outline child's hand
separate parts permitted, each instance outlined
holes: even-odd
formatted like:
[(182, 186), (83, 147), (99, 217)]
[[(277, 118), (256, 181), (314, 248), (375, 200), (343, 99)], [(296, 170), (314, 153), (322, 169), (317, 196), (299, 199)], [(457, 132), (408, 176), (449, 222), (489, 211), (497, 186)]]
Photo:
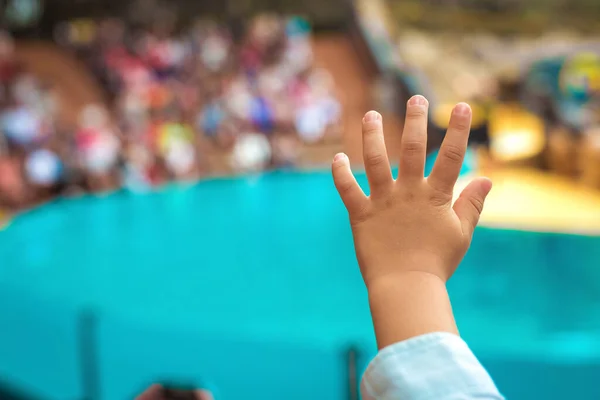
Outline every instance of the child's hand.
[(353, 232), (357, 257), (367, 288), (379, 281), (404, 276), (408, 273), (421, 272), (439, 277), (445, 283), (452, 275), (468, 249), (486, 198), (492, 186), (491, 181), (481, 178), (474, 180), (462, 193), (458, 200), (452, 205), (453, 189), (459, 175), (467, 147), (471, 118), (471, 109), (467, 104), (461, 103), (454, 108), (447, 133), (434, 168), (428, 179), (423, 178), (426, 153), (428, 102), (423, 96), (415, 96), (408, 101), (406, 121), (402, 139), (398, 180), (393, 179), (384, 141), (381, 115), (373, 111), (367, 113), (363, 121), (363, 156), (371, 191), (370, 197), (365, 196), (352, 174), (347, 156), (343, 154), (336, 155), (332, 167), (335, 184), (348, 211)]

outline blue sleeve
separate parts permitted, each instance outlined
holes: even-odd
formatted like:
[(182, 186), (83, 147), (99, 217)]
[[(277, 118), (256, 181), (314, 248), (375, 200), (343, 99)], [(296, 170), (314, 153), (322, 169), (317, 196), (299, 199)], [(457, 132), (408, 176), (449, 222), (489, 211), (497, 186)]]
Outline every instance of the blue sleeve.
[(362, 400), (467, 400), (471, 399), (484, 400), (504, 400), (491, 378), (464, 341), (458, 336), (447, 333), (433, 333), (410, 339), (382, 349), (366, 370), (361, 383)]

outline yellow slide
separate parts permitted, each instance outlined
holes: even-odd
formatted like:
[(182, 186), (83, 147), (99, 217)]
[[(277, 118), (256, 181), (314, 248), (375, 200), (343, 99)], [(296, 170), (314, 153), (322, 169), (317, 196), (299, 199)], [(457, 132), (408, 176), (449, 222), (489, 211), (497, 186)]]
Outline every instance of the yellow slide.
[[(502, 168), (481, 169), (477, 174), (489, 177), (494, 183), (494, 187), (487, 200), (481, 221), (481, 226), (544, 232), (553, 232), (592, 235), (600, 235), (600, 192), (577, 183), (572, 180), (531, 168)], [(456, 187), (458, 195), (470, 180), (466, 176)]]
[(10, 220), (9, 215), (9, 214), (1, 209), (0, 210), (0, 230), (2, 230), (7, 227)]

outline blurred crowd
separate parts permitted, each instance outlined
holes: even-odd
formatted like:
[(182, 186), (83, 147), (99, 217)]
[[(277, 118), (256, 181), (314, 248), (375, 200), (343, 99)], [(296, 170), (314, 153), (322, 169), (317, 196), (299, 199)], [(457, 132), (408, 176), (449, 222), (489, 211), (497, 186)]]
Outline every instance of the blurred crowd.
[(310, 24), (298, 17), (284, 18), (272, 15), (260, 15), (241, 27), (226, 26), (204, 19), (182, 29), (174, 19), (163, 16), (153, 23), (135, 24), (116, 18), (67, 22), (56, 28), (56, 42), (79, 55), (105, 90), (108, 100), (103, 104), (92, 104), (82, 107), (76, 126), (61, 126), (60, 105), (52, 89), (18, 66), (14, 56), (14, 43), (5, 32), (0, 38), (0, 69), (2, 84), (0, 111), (0, 201), (14, 207), (42, 200), (63, 193), (102, 192), (124, 187), (143, 190), (175, 180), (196, 180), (207, 175), (258, 171), (270, 168), (293, 167), (297, 163), (301, 150), (309, 145), (338, 137), (341, 108), (332, 77), (328, 71), (314, 67)]
[(14, 42), (8, 33), (0, 31), (0, 205), (15, 207), (35, 201), (35, 199), (48, 197), (62, 185), (63, 164), (60, 158), (68, 151), (63, 141), (62, 128), (57, 122), (58, 102), (52, 87), (38, 80), (24, 66), (19, 64), (14, 55)]

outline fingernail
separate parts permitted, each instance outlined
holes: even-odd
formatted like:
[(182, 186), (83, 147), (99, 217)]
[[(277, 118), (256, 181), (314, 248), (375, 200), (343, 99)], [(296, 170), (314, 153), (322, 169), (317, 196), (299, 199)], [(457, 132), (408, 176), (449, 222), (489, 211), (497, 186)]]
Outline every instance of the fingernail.
[(334, 162), (337, 162), (346, 158), (346, 155), (343, 153), (340, 153), (336, 154), (334, 158)]
[(416, 95), (412, 97), (411, 97), (408, 102), (409, 105), (426, 105), (429, 103), (428, 102), (425, 97), (424, 97), (420, 95)]
[(376, 121), (381, 120), (381, 116), (378, 112), (374, 111), (369, 111), (365, 116), (364, 118), (364, 122), (372, 122)]
[(455, 114), (465, 116), (470, 114), (471, 110), (471, 109), (469, 105), (465, 103), (461, 103), (457, 104), (454, 110)]

